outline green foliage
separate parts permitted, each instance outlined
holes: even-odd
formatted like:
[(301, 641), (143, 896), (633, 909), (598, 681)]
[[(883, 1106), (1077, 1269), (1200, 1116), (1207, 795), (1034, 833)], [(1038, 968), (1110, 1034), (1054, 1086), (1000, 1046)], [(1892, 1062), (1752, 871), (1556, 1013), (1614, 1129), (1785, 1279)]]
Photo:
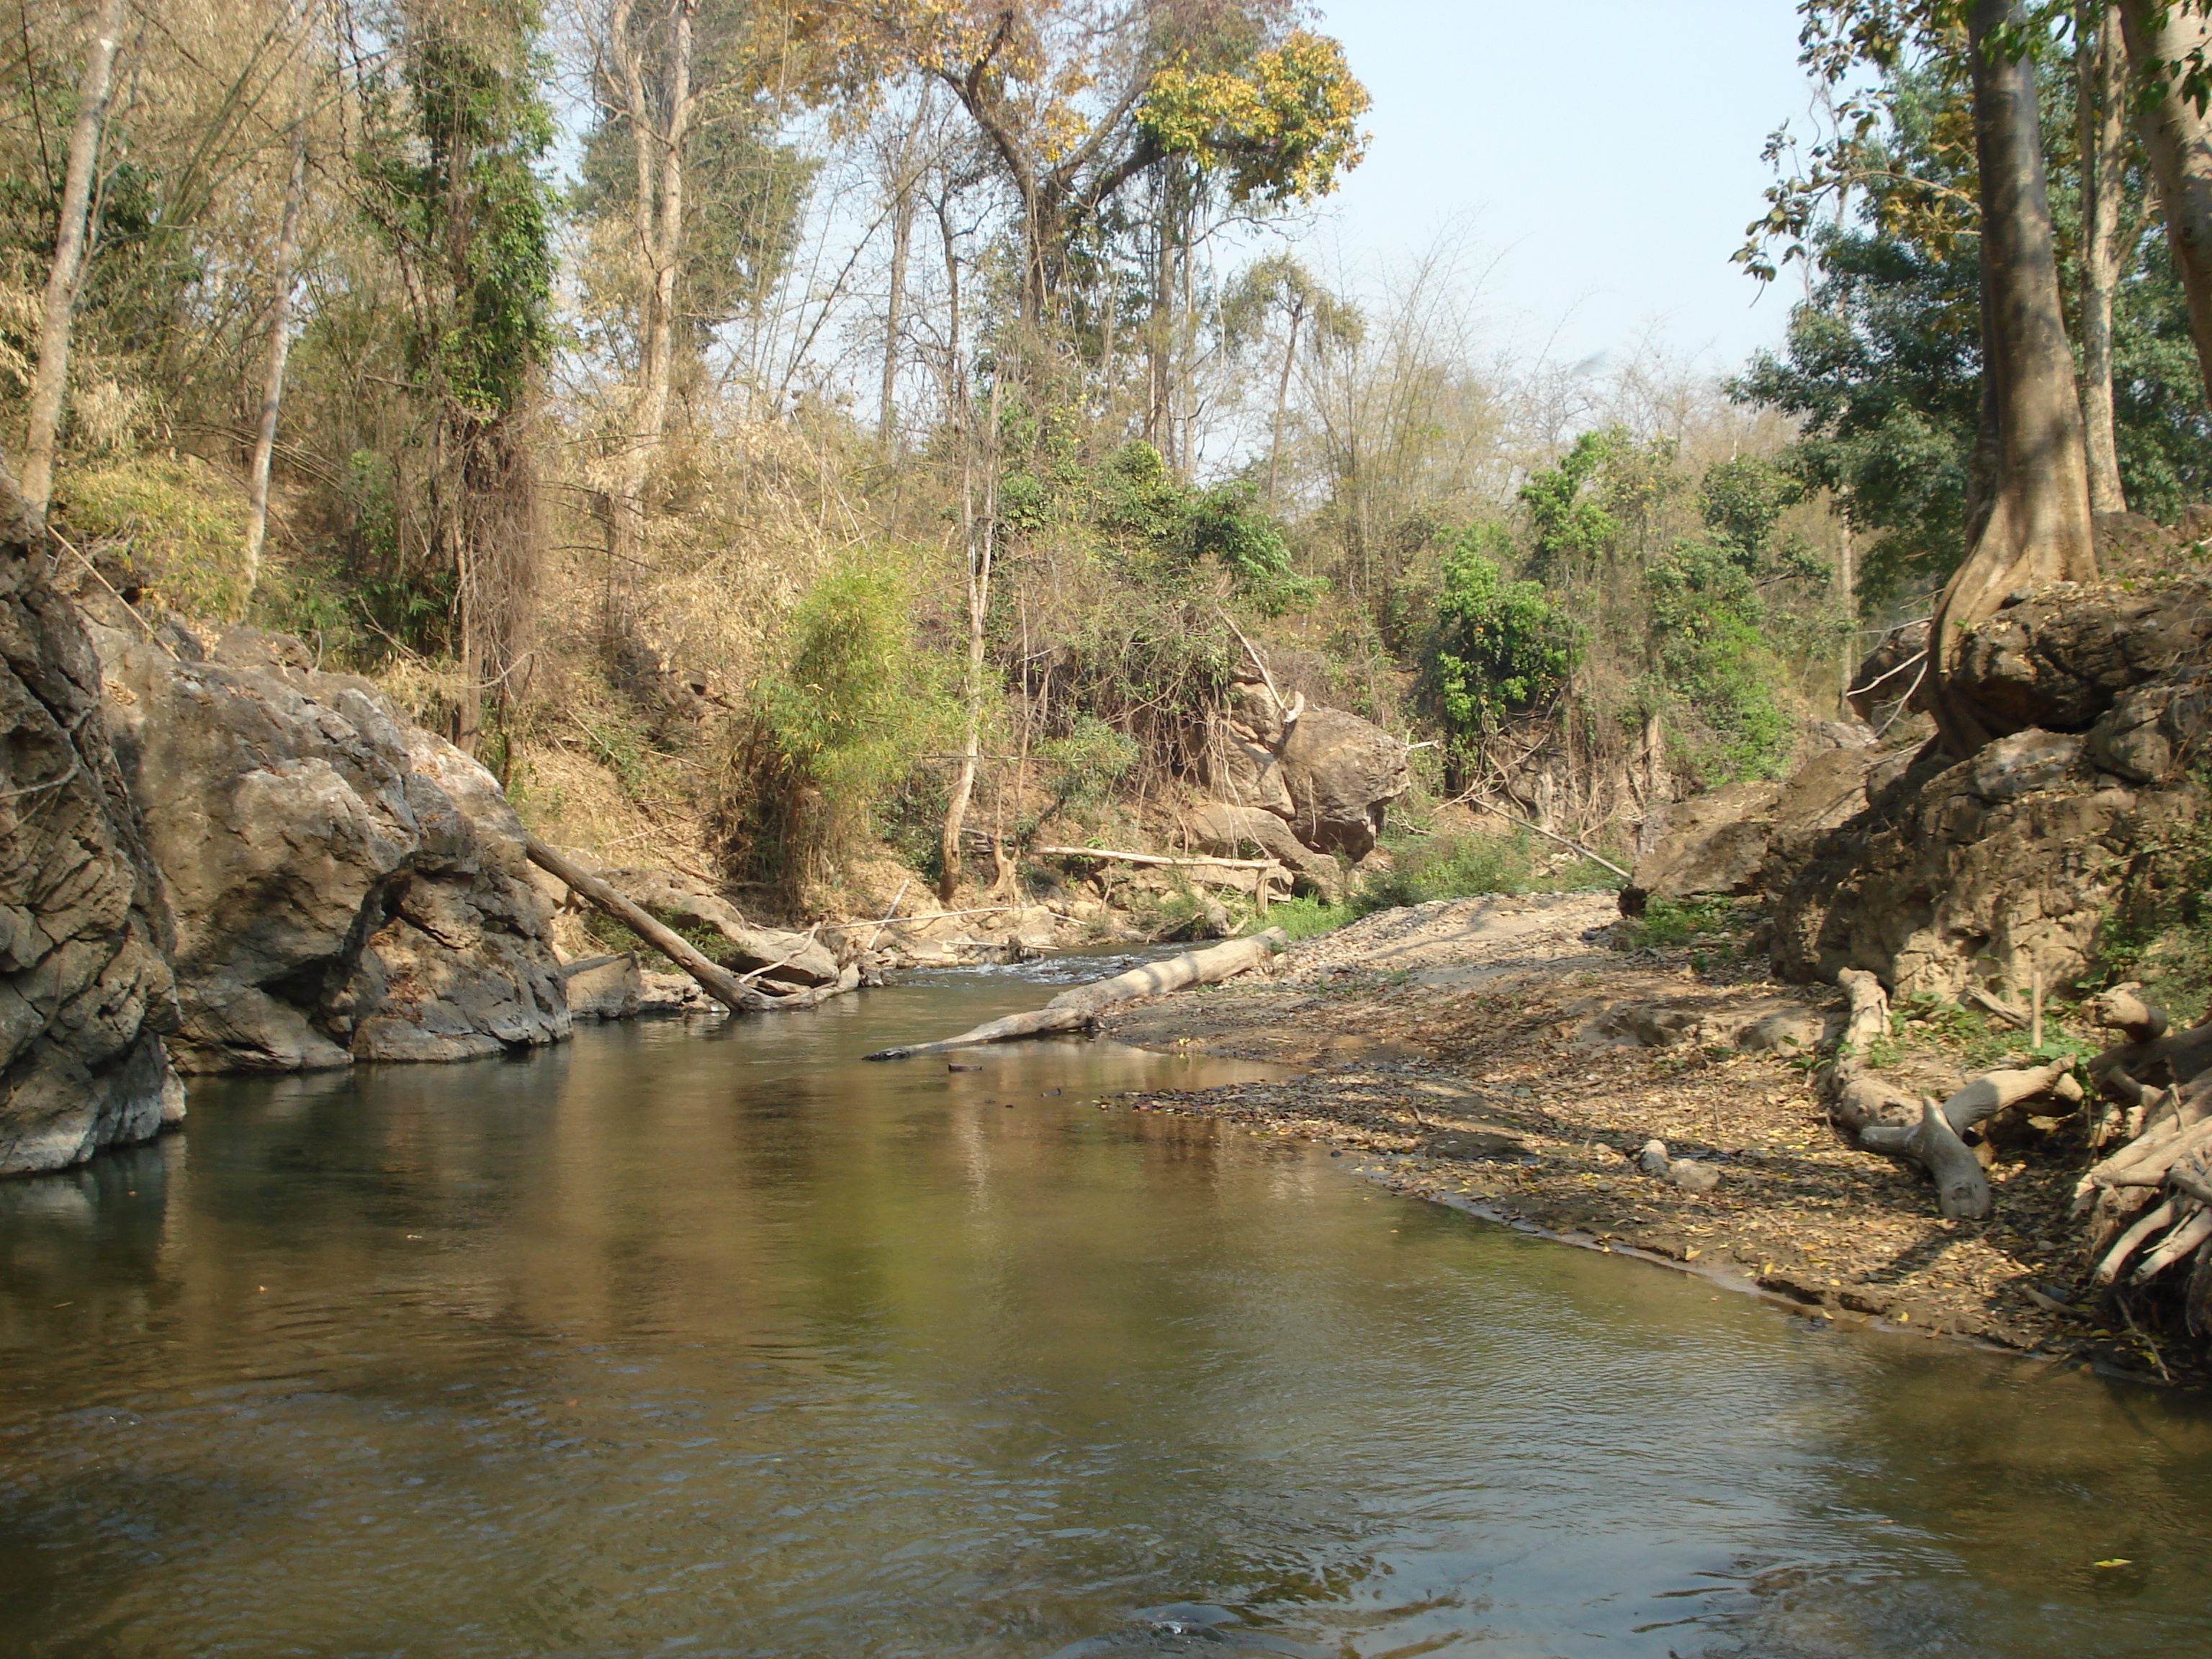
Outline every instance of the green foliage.
[(2090, 983), (2107, 986), (2131, 981), (2142, 983), (2147, 997), (2166, 1007), (2179, 1025), (2191, 1023), (2212, 1008), (2212, 766), (2200, 766), (2196, 772), (2197, 817), (2162, 842), (2140, 849), (2119, 897), (2100, 927)]
[(1485, 526), (1462, 533), (1443, 559), (1442, 587), (1435, 604), (1433, 672), (1446, 725), (1456, 736), (1492, 731), (1504, 714), (1526, 709), (1550, 694), (1571, 670), (1574, 659), (1572, 632), (1537, 581), (1507, 580), (1492, 552), (1510, 553), (1510, 540), (1498, 526)]
[(1778, 777), (1786, 765), (1792, 743), (1794, 722), (1775, 696), (1781, 668), (1760, 627), (1765, 611), (1740, 550), (1720, 541), (1688, 541), (1679, 544), (1646, 569), (1644, 581), (1663, 694), (1686, 704), (1698, 717), (1692, 730), (1678, 739), (1681, 757), (1701, 782), (1710, 787), (1740, 779)]
[(1268, 927), (1280, 927), (1292, 942), (1324, 934), (1354, 919), (1355, 912), (1346, 905), (1331, 905), (1310, 896), (1273, 901), (1264, 916), (1255, 915), (1243, 931), (1255, 933)]
[(1066, 736), (1044, 741), (1036, 746), (1034, 756), (1046, 781), (1049, 803), (1042, 816), (1048, 817), (1072, 810), (1080, 812), (1103, 803), (1113, 787), (1134, 769), (1141, 757), (1135, 741), (1091, 715), (1079, 715)]
[[(1903, 592), (1939, 586), (1964, 554), (1968, 476), (1981, 400), (1980, 279), (1973, 153), (1957, 41), (1948, 40), (1934, 55), (1905, 67), (1890, 59), (1879, 82), (1852, 100), (1845, 137), (1816, 150), (1812, 171), (1769, 191), (1777, 210), (1753, 231), (1789, 241), (1789, 257), (1810, 257), (1821, 272), (1809, 298), (1794, 307), (1782, 353), (1759, 353), (1729, 389), (1737, 398), (1779, 410), (1802, 422), (1788, 462), (1808, 488), (1831, 489), (1852, 526), (1870, 539), (1861, 565), (1860, 602), (1869, 611)], [(2114, 415), (2121, 479), (2131, 508), (2166, 520), (2212, 491), (2212, 425), (2168, 248), (2148, 199), (2146, 168), (2135, 161), (2123, 170), (2119, 285), (2113, 301)], [(2043, 78), (2045, 150), (2054, 196), (2069, 337), (2079, 344), (2078, 171), (2072, 74), (2057, 64)], [(1817, 220), (1814, 202), (1841, 189), (1851, 193), (1855, 223)], [(1759, 269), (1754, 249), (1737, 256)], [(1770, 158), (1789, 148), (1778, 135)]]
[(874, 550), (848, 556), (813, 586), (794, 609), (781, 635), (776, 662), (756, 681), (732, 761), (728, 791), (719, 817), (731, 866), (746, 878), (796, 894), (807, 884), (823, 878), (874, 831), (873, 805), (890, 797), (921, 757), (945, 745), (956, 719), (956, 703), (942, 666), (921, 653), (913, 637), (913, 574), (887, 554)]
[(1544, 890), (1602, 889), (1618, 885), (1617, 879), (1597, 866), (1580, 861), (1556, 872), (1542, 866), (1534, 838), (1524, 830), (1504, 836), (1474, 833), (1400, 839), (1392, 845), (1394, 868), (1369, 875), (1356, 890), (1350, 904), (1354, 915), (1450, 898)]
[(1734, 906), (1724, 897), (1680, 899), (1658, 896), (1649, 899), (1643, 913), (1625, 928), (1626, 941), (1630, 948), (1669, 949), (1713, 939), (1727, 933), (1734, 918)]
[(356, 155), (366, 214), (391, 251), (417, 274), (420, 296), (408, 350), (424, 389), (487, 417), (516, 410), (555, 343), (550, 309), (555, 270), (550, 189), (535, 169), (554, 140), (553, 118), (538, 88), (545, 70), (532, 50), (540, 20), (530, 0), (501, 0), (465, 27), (402, 1), (392, 17), (399, 39), (398, 70), (406, 118), (398, 87), (380, 88), (381, 138)]
[(1574, 577), (1589, 575), (1620, 536), (1620, 522), (1597, 497), (1593, 485), (1608, 466), (1632, 448), (1626, 433), (1611, 429), (1580, 434), (1557, 466), (1534, 472), (1517, 495), (1528, 515), (1528, 536), (1524, 566), (1529, 576), (1546, 585), (1560, 585)]
[(164, 605), (189, 616), (228, 621), (238, 619), (243, 599), (245, 506), (234, 489), (204, 465), (189, 458), (148, 454), (64, 472), (54, 507), (55, 524), (77, 548), (94, 556), (111, 581), (126, 593), (146, 588)]

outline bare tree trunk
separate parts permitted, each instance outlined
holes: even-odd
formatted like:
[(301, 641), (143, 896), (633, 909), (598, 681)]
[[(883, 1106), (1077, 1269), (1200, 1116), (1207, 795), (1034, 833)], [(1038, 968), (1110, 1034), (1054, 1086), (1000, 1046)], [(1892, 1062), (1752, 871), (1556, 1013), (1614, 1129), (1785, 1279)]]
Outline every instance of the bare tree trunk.
[(1293, 301), (1289, 312), (1285, 347), (1275, 397), (1267, 483), (1267, 504), (1270, 514), (1279, 511), (1279, 481), (1284, 428), (1290, 383), (1293, 370), (1297, 337), (1304, 313), (1304, 307)]
[(969, 454), (963, 464), (963, 529), (967, 568), (968, 653), (963, 687), (964, 741), (940, 833), (939, 902), (951, 904), (961, 876), (960, 839), (973, 793), (980, 757), (980, 729), (986, 657), (986, 629), (996, 545), (996, 489), (999, 474), (998, 434), (1006, 368), (994, 376), (987, 431), (982, 435), (982, 510), (979, 515), (974, 507), (974, 434), (967, 434)]
[(88, 210), (111, 86), (113, 64), (125, 8), (125, 0), (100, 0), (78, 90), (78, 108), (71, 135), (53, 259), (46, 291), (37, 358), (28, 412), (21, 495), (36, 519), (42, 520), (51, 495), (53, 457), (65, 393), (73, 313), (85, 250)]
[(927, 88), (924, 88), (921, 105), (902, 142), (896, 160), (892, 209), (892, 242), (879, 404), (878, 443), (888, 451), (895, 441), (896, 376), (915, 205), (915, 194), (921, 173), (913, 153), (931, 116)]
[(2116, 7), (2101, 0), (2080, 0), (2076, 14), (2075, 42), (2082, 206), (2081, 313), (2082, 334), (2081, 399), (2092, 512), (2101, 514), (2124, 511), (2126, 505), (2118, 465), (2112, 390), (2112, 315), (2118, 271), (2117, 250), (2125, 129), (2123, 118), (2124, 78)]
[(902, 181), (893, 217), (893, 236), (879, 406), (878, 443), (887, 450), (892, 446), (896, 432), (896, 388), (902, 307), (912, 235), (914, 209), (909, 187)]
[(695, 112), (691, 85), (697, 0), (667, 0), (666, 108), (655, 111), (638, 44), (631, 37), (634, 0), (617, 0), (608, 15), (605, 48), (615, 64), (614, 80), (634, 146), (633, 256), (640, 283), (638, 382), (612, 491), (614, 541), (617, 556), (635, 556), (643, 542), (646, 496), (649, 477), (665, 430), (672, 378), (678, 285), (682, 259), (688, 146)]
[(2025, 582), (2094, 579), (2096, 566), (2091, 534), (2087, 459), (2072, 358), (2063, 325), (2051, 221), (2040, 149), (2033, 64), (2029, 56), (2008, 60), (1996, 51), (1996, 37), (2014, 17), (2016, 0), (1977, 0), (1968, 19), (1982, 210), (1986, 392), (1994, 398), (1996, 437), (1989, 515), (1939, 602), (1931, 625), (1929, 706), (1948, 748), (1968, 754), (2004, 728), (1996, 716), (1970, 706), (1945, 683), (1965, 631), (1996, 611), (2007, 592)]
[(289, 347), (289, 331), (298, 245), (298, 227), (306, 175), (307, 123), (313, 82), (303, 64), (295, 104), (289, 168), (276, 252), (273, 300), (262, 398), (248, 483), (249, 517), (245, 545), (242, 605), (257, 586), (267, 520), (270, 473)]
[(2179, 83), (2180, 67), (2193, 52), (2212, 58), (2212, 21), (2192, 5), (2154, 0), (2119, 0), (2118, 9), (2135, 80), (2148, 105), (2140, 120), (2140, 133), (2157, 180), (2171, 248), (2184, 285), (2191, 330), (2208, 390), (2212, 396), (2212, 116), (2185, 95)]

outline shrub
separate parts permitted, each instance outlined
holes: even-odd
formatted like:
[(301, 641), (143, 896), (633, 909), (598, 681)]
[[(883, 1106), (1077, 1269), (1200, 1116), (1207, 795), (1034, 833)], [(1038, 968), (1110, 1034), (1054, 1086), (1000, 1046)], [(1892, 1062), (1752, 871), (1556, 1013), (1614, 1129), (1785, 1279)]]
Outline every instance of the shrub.
[(910, 622), (911, 574), (888, 555), (851, 555), (817, 582), (793, 610), (769, 669), (757, 680), (732, 750), (727, 794), (716, 817), (732, 872), (796, 895), (861, 848), (872, 831), (872, 805), (890, 796), (924, 756), (945, 744), (956, 716), (945, 672), (916, 649)]

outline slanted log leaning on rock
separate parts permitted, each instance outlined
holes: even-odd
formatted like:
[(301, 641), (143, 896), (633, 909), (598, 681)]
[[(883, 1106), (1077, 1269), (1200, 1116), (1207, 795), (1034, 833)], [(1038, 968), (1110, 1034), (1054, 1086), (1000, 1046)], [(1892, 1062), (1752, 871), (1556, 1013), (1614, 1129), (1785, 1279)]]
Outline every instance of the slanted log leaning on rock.
[(1136, 968), (1114, 977), (1072, 988), (1052, 999), (1042, 1009), (994, 1020), (955, 1037), (881, 1050), (866, 1056), (873, 1061), (901, 1059), (1024, 1037), (1086, 1030), (1103, 1011), (1115, 1005), (1195, 985), (1217, 983), (1268, 962), (1290, 942), (1282, 929), (1270, 928), (1258, 934)]
[(773, 1012), (808, 1008), (858, 984), (858, 970), (848, 968), (836, 982), (781, 996), (765, 994), (709, 959), (684, 939), (597, 878), (584, 872), (532, 836), (526, 842), (529, 859), (569, 886), (572, 890), (624, 926), (653, 948), (670, 957), (711, 996), (733, 1012)]

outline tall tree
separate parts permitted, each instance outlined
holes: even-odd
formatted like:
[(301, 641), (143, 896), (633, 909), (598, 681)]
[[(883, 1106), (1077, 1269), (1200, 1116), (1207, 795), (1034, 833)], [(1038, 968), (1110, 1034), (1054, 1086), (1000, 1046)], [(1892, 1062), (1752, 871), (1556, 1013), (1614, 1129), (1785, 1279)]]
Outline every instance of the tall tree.
[(2207, 61), (2212, 24), (2204, 0), (2121, 0), (2117, 9), (2124, 29), (2129, 56), (2143, 106), (2140, 131), (2158, 179), (2168, 239), (2188, 299), (2190, 317), (2209, 395), (2212, 395), (2212, 115), (2208, 115), (2208, 100), (2212, 100), (2212, 61)]
[(404, 0), (382, 23), (397, 44), (385, 76), (367, 88), (380, 118), (374, 144), (362, 156), (365, 209), (399, 267), (406, 295), (411, 387), (428, 425), (428, 537), (434, 563), (449, 577), (462, 677), (453, 739), (471, 753), (481, 738), (484, 693), (504, 708), (524, 666), (520, 643), (542, 538), (534, 464), (523, 433), (538, 372), (551, 348), (552, 253), (550, 191), (536, 168), (553, 139), (535, 46), (539, 18), (531, 0), (463, 4), (460, 0)]
[(34, 516), (43, 518), (51, 493), (55, 447), (66, 391), (72, 322), (84, 260), (88, 215), (125, 9), (125, 0), (100, 0), (88, 45), (71, 135), (52, 258), (45, 293), (21, 484), (24, 501)]
[(259, 410), (248, 475), (248, 520), (244, 550), (243, 590), (249, 598), (257, 584), (267, 525), (270, 471), (290, 346), (301, 215), (307, 174), (309, 122), (316, 81), (305, 52), (295, 69), (296, 87), (289, 145), (290, 158), (275, 252), (272, 298)]
[(2079, 0), (2075, 20), (2075, 85), (2081, 202), (2081, 398), (2092, 507), (2099, 514), (2123, 512), (2127, 503), (2120, 474), (2113, 394), (2113, 308), (2119, 276), (2127, 134), (2125, 118), (2125, 55), (2116, 6), (2101, 0)]
[(1993, 433), (1991, 475), (1986, 496), (1970, 514), (1970, 550), (1938, 601), (1931, 624), (1929, 703), (1945, 742), (1955, 753), (1968, 753), (2002, 730), (1996, 716), (1975, 707), (1946, 682), (1965, 632), (1996, 611), (2006, 593), (2024, 582), (2094, 579), (2097, 566), (2091, 530), (2087, 455), (2071, 353), (2064, 326), (2053, 230), (2039, 137), (2035, 67), (2017, 0), (1975, 0), (1967, 17), (1981, 208), (1984, 428)]

